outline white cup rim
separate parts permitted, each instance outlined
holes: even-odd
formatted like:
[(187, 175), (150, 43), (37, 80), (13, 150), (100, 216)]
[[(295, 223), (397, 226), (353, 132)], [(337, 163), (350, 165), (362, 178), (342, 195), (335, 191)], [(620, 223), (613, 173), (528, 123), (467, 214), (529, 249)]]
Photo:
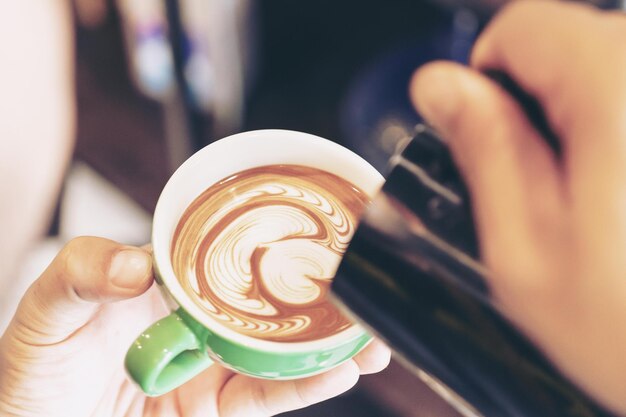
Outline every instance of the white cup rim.
[[(181, 194), (178, 190), (185, 186), (185, 179), (199, 170), (202, 162), (210, 160), (232, 148), (237, 149), (241, 152), (250, 152), (257, 148), (275, 146), (281, 152), (285, 151), (284, 147), (289, 146), (297, 152), (307, 152), (314, 148), (320, 155), (300, 155), (304, 158), (315, 158), (329, 165), (329, 159), (341, 160), (342, 168), (330, 165), (328, 171), (335, 173), (340, 169), (345, 169), (349, 174), (340, 176), (354, 183), (372, 197), (383, 183), (383, 177), (366, 161), (356, 154), (341, 145), (314, 135), (290, 130), (269, 129), (238, 133), (216, 141), (201, 149), (184, 162), (169, 179), (158, 200), (154, 214), (152, 234), (153, 254), (160, 280), (173, 300), (197, 321), (212, 332), (232, 342), (246, 347), (264, 351), (290, 353), (320, 350), (334, 347), (363, 336), (366, 332), (360, 325), (355, 324), (339, 333), (320, 339), (302, 342), (280, 342), (264, 340), (241, 334), (214, 319), (204, 312), (185, 292), (174, 273), (170, 257), (171, 234), (182, 214), (179, 209), (177, 215), (172, 214), (173, 199)], [(226, 176), (247, 169), (243, 167), (231, 171), (213, 181), (207, 181), (204, 189)], [(201, 190), (184, 204), (185, 209), (203, 190)], [(320, 164), (313, 162), (305, 165), (320, 168)], [(247, 167), (269, 165), (265, 163), (252, 164)], [(286, 159), (282, 163), (286, 164), (293, 163)]]

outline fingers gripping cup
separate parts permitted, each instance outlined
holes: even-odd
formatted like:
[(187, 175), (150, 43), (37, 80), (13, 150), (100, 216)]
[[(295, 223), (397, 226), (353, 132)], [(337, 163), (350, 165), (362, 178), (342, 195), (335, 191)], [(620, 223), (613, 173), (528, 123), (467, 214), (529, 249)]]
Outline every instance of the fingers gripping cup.
[(362, 210), (384, 181), (377, 171), (357, 155), (330, 141), (303, 133), (279, 130), (265, 130), (238, 134), (216, 142), (199, 151), (180, 167), (165, 186), (155, 210), (152, 241), (157, 282), (173, 312), (150, 327), (137, 338), (127, 353), (125, 364), (130, 377), (149, 395), (160, 395), (180, 386), (216, 361), (238, 372), (261, 378), (286, 379), (305, 377), (325, 371), (351, 358), (369, 342), (370, 336), (359, 326), (346, 319), (326, 298), (332, 278), (353, 233)]

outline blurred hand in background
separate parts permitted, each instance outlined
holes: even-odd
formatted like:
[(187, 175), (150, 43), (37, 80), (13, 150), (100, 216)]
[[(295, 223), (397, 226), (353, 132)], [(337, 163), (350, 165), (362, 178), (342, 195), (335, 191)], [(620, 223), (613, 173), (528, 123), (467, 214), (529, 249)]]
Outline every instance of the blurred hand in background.
[[(491, 271), (491, 287), (497, 304), (547, 355), (561, 370), (583, 389), (612, 409), (626, 415), (626, 358), (626, 130), (626, 15), (603, 12), (585, 6), (543, 1), (523, 1), (509, 5), (489, 24), (473, 49), (471, 69), (450, 63), (434, 63), (423, 68), (414, 77), (411, 94), (419, 110), (448, 140), (470, 189), (485, 263)], [(509, 74), (528, 92), (538, 98), (562, 143), (563, 155), (557, 159), (530, 124), (516, 103), (497, 85), (479, 72), (485, 69), (499, 69)]]

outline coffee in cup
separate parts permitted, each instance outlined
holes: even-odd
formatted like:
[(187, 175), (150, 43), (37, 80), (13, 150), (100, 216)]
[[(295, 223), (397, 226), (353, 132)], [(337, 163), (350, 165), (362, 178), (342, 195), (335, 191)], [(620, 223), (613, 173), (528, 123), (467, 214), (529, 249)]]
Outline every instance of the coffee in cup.
[(152, 242), (156, 281), (171, 312), (140, 334), (128, 350), (124, 363), (130, 377), (148, 395), (161, 395), (181, 385), (216, 362), (234, 371), (255, 377), (280, 380), (308, 377), (328, 370), (350, 359), (368, 344), (372, 337), (362, 327), (347, 320), (327, 300), (329, 285), (366, 202), (377, 192), (383, 181), (382, 176), (362, 158), (337, 144), (306, 133), (281, 130), (263, 130), (238, 134), (215, 142), (200, 150), (181, 165), (163, 189), (154, 213)]
[(272, 165), (248, 169), (222, 179), (199, 195), (185, 211), (175, 231), (172, 242), (172, 263), (176, 276), (187, 293), (204, 312), (236, 332), (257, 338), (279, 342), (303, 342), (331, 336), (352, 325), (326, 297), (332, 279), (354, 231), (357, 220), (369, 198), (357, 187), (337, 175), (315, 168), (296, 165)]

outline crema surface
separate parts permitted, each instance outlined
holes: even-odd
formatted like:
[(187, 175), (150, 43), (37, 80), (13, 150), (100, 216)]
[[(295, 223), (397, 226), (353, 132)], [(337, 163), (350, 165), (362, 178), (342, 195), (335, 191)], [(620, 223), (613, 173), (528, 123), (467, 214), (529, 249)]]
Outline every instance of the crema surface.
[(225, 179), (207, 189), (187, 209), (179, 222), (173, 238), (171, 256), (175, 274), (185, 290), (206, 313), (237, 332), (261, 339), (285, 342), (309, 341), (327, 337), (348, 328), (351, 324), (326, 298), (330, 283), (352, 236), (359, 216), (368, 200), (363, 192), (342, 178), (318, 169), (295, 165), (273, 165), (243, 171)]

